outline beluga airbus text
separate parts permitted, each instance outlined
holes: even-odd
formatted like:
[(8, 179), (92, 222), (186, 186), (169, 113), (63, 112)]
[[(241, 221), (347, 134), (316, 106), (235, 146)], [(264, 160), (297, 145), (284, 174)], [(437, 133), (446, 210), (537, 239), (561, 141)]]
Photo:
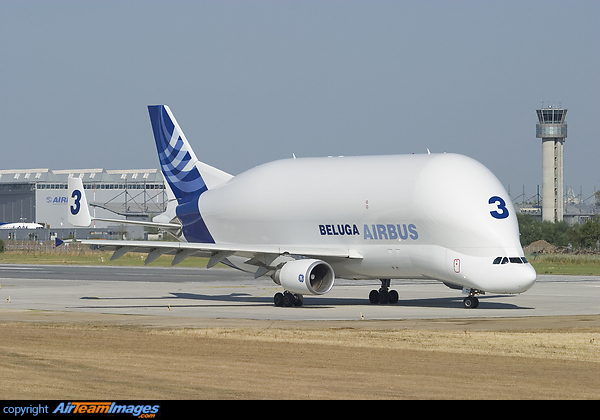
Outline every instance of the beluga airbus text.
[[(451, 153), (345, 157), (293, 158), (266, 163), (234, 176), (199, 161), (169, 108), (163, 104), (148, 107), (160, 164), (172, 197), (166, 212), (154, 218), (152, 222), (132, 222), (161, 228), (173, 235), (174, 241), (80, 241), (114, 249), (113, 260), (130, 251), (147, 252), (146, 264), (165, 254), (174, 254), (173, 266), (189, 256), (207, 256), (209, 268), (220, 262), (254, 274), (256, 278), (267, 275), (284, 289), (273, 297), (276, 306), (301, 306), (305, 294), (320, 295), (330, 292), (336, 278), (360, 280), (379, 279), (382, 287), (370, 292), (371, 303), (397, 303), (399, 294), (390, 288), (390, 279), (433, 279), (465, 292), (464, 307), (478, 307), (477, 295), (484, 293), (518, 294), (527, 290), (535, 283), (536, 272), (524, 257), (514, 207), (499, 180), (482, 164), (465, 156)], [(72, 225), (87, 226), (91, 221), (83, 183), (80, 178), (70, 178), (68, 216)]]

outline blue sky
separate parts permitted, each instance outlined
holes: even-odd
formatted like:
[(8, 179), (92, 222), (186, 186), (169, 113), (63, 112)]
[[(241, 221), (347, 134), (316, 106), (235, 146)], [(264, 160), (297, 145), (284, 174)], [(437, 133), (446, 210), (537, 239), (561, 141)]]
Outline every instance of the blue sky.
[(0, 169), (45, 168), (156, 168), (158, 163), (146, 106), (150, 104), (169, 104), (200, 160), (234, 174), (275, 159), (311, 156), (416, 153), (448, 151), (470, 155), (490, 168), (515, 197), (525, 185), (526, 195), (533, 196), (541, 179), (541, 140), (535, 137), (536, 108), (550, 104), (567, 108), (568, 137), (565, 143), (565, 184), (587, 197), (600, 187), (599, 142), (597, 126), (600, 91), (600, 3), (596, 1), (509, 1), (323, 1), (51, 1), (5, 0), (0, 3), (0, 119), (2, 151)]

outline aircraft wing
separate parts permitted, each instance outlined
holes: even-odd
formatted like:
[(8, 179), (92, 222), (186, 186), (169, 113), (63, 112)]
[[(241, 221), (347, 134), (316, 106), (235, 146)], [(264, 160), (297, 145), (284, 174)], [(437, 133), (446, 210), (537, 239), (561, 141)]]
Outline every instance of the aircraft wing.
[(277, 268), (277, 265), (283, 262), (304, 257), (316, 258), (325, 260), (340, 259), (363, 259), (358, 252), (351, 249), (339, 248), (324, 248), (300, 246), (253, 245), (197, 243), (156, 241), (90, 240), (84, 240), (66, 240), (65, 243), (76, 243), (97, 246), (101, 249), (115, 250), (110, 260), (114, 260), (129, 252), (149, 253), (144, 264), (150, 263), (162, 255), (174, 255), (173, 266), (178, 264), (188, 257), (195, 256), (210, 258), (206, 268), (210, 268), (227, 258), (233, 256), (247, 258), (246, 264), (257, 267), (254, 277), (259, 277)]
[(176, 231), (181, 229), (181, 225), (176, 223), (164, 223), (145, 221), (138, 221), (122, 219), (115, 219), (103, 218), (91, 217), (91, 221), (100, 221), (113, 223), (118, 224), (128, 224), (142, 226), (151, 227), (155, 227), (161, 229), (170, 230), (174, 230)]

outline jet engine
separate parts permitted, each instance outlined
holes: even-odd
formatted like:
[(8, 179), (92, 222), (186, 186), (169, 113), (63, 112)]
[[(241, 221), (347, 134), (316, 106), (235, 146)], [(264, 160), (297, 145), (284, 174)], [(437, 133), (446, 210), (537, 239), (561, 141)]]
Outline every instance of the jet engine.
[(287, 262), (272, 275), (274, 282), (280, 285), (290, 292), (302, 295), (305, 294), (321, 295), (327, 293), (333, 287), (335, 276), (333, 269), (329, 264), (323, 261), (314, 259), (304, 259)]

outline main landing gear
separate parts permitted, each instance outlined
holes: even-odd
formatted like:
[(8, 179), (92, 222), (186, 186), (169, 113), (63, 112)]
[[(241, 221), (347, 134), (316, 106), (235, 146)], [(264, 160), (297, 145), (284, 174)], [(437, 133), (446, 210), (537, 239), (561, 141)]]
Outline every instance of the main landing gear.
[(275, 294), (274, 298), (274, 302), (275, 306), (280, 307), (290, 307), (294, 306), (298, 307), (303, 305), (303, 296), (299, 294), (295, 294), (288, 291), (284, 291), (283, 293), (279, 292)]
[(399, 295), (397, 291), (393, 290), (389, 290), (390, 284), (391, 283), (390, 279), (381, 279), (382, 287), (378, 290), (372, 290), (369, 295), (369, 299), (372, 304), (384, 304), (389, 303), (393, 304), (397, 303), (399, 299)]

